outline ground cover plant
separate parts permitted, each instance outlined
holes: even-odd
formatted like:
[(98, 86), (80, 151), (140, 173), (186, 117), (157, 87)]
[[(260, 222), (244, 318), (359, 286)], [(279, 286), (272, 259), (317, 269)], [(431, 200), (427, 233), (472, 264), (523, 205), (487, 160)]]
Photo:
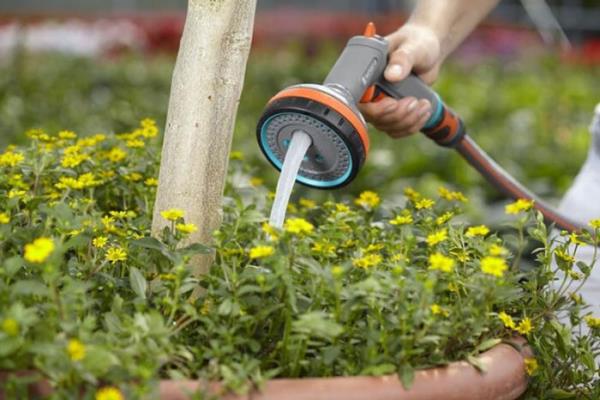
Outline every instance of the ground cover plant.
[[(510, 342), (516, 333), (527, 337), (536, 354), (523, 365), (532, 379), (526, 398), (598, 398), (598, 367), (593, 358), (600, 356), (600, 320), (590, 316), (576, 290), (588, 276), (593, 265), (573, 261), (578, 247), (596, 245), (600, 221), (590, 221), (590, 234), (564, 235), (552, 239), (528, 202), (522, 200), (505, 206), (511, 233), (495, 234), (487, 226), (470, 224), (461, 211), (469, 201), (464, 194), (441, 187), (433, 198), (405, 186), (402, 201), (385, 208), (378, 193), (366, 190), (346, 203), (330, 199), (319, 203), (304, 197), (291, 205), (284, 229), (276, 230), (265, 223), (272, 195), (241, 152), (232, 152), (224, 206), (224, 222), (212, 246), (185, 243), (187, 235), (199, 227), (186, 223), (182, 210), (163, 210), (161, 216), (172, 223), (156, 239), (149, 232), (159, 157), (159, 131), (154, 121), (146, 119), (128, 133), (79, 136), (73, 131), (48, 132), (38, 129), (27, 131), (27, 144), (7, 147), (0, 155), (0, 371), (35, 371), (36, 376), (14, 377), (4, 386), (12, 398), (23, 397), (26, 383), (43, 376), (55, 387), (55, 398), (72, 398), (77, 395), (100, 400), (149, 397), (159, 378), (197, 377), (222, 381), (233, 390), (244, 392), (272, 377), (398, 374), (408, 387), (415, 370), (465, 358), (476, 365), (475, 355), (502, 341)], [(192, 275), (193, 256), (212, 254), (215, 260), (207, 276)], [(533, 268), (521, 269), (526, 234), (538, 241)], [(557, 315), (563, 315), (570, 325), (560, 324)]]

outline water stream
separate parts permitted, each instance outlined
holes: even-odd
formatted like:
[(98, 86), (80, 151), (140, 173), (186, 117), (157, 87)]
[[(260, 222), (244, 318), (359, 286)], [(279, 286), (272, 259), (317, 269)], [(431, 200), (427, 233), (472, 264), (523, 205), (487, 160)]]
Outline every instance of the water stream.
[(311, 139), (309, 135), (302, 131), (296, 131), (293, 135), (286, 153), (277, 186), (276, 193), (269, 220), (269, 224), (276, 228), (282, 228), (288, 204), (291, 194), (300, 166), (311, 143)]

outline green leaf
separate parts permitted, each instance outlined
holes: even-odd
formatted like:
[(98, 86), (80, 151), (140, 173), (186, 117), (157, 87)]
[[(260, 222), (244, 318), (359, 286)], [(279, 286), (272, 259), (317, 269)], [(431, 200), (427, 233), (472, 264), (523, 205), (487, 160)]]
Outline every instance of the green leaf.
[(404, 363), (400, 368), (398, 372), (398, 375), (403, 386), (405, 390), (409, 390), (411, 388), (414, 381), (415, 375), (415, 371), (413, 367), (409, 364), (408, 363)]
[(550, 391), (550, 395), (552, 399), (562, 399), (560, 400), (569, 399), (576, 399), (577, 395), (576, 394), (562, 389), (555, 388), (551, 390)]
[(502, 342), (502, 340), (497, 338), (491, 338), (493, 339), (488, 339), (479, 344), (476, 349), (476, 353), (480, 353), (490, 349), (498, 344)]
[(146, 237), (130, 242), (130, 244), (134, 246), (146, 248), (158, 251), (168, 259), (175, 264), (178, 259), (178, 257), (171, 251), (169, 249), (166, 245), (155, 238), (151, 237)]
[(292, 325), (295, 332), (330, 340), (331, 340), (340, 335), (344, 329), (341, 325), (331, 319), (328, 314), (319, 311), (302, 314), (296, 321), (294, 321)]
[(29, 296), (27, 295), (45, 297), (49, 296), (50, 292), (47, 286), (39, 281), (29, 280), (21, 280), (12, 285), (12, 297), (23, 296)]
[(165, 244), (164, 244), (155, 238), (151, 237), (143, 237), (145, 238), (138, 239), (131, 242), (130, 243), (131, 245), (141, 247), (158, 250), (159, 251), (168, 250)]
[(147, 282), (145, 278), (139, 270), (135, 267), (131, 267), (129, 276), (130, 282), (131, 287), (138, 297), (144, 299), (146, 298)]
[(386, 375), (396, 372), (396, 365), (389, 363), (384, 363), (382, 364), (376, 365), (365, 368), (361, 371), (361, 375), (365, 375), (378, 376)]
[(229, 299), (226, 299), (219, 305), (218, 310), (218, 314), (223, 316), (228, 315), (232, 312), (233, 306), (231, 299), (227, 298)]
[(484, 365), (480, 359), (472, 355), (468, 355), (467, 357), (467, 361), (480, 372), (485, 373), (486, 369)]
[(21, 269), (24, 264), (25, 264), (23, 259), (22, 258), (18, 256), (14, 256), (5, 260), (3, 265), (5, 272), (7, 276), (11, 277)]
[(213, 251), (212, 250), (211, 248), (200, 243), (194, 243), (190, 245), (179, 250), (179, 252), (185, 255), (205, 254), (209, 254)]

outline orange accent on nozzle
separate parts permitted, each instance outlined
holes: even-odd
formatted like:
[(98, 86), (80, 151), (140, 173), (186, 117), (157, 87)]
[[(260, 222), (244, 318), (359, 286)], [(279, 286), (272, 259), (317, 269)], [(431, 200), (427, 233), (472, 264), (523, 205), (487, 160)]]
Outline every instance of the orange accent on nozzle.
[(374, 23), (372, 22), (369, 22), (366, 26), (363, 35), (367, 37), (374, 37), (376, 34), (376, 28)]
[(374, 97), (375, 93), (375, 86), (373, 85), (366, 89), (363, 95), (360, 100), (361, 103), (367, 103), (372, 101)]
[(332, 96), (320, 91), (316, 89), (301, 87), (291, 87), (283, 90), (270, 99), (269, 102), (270, 103), (280, 98), (293, 97), (300, 97), (319, 102), (331, 108), (343, 116), (354, 128), (357, 132), (365, 148), (365, 155), (368, 155), (369, 145), (369, 138), (366, 126), (362, 122), (361, 120), (352, 109), (341, 101)]

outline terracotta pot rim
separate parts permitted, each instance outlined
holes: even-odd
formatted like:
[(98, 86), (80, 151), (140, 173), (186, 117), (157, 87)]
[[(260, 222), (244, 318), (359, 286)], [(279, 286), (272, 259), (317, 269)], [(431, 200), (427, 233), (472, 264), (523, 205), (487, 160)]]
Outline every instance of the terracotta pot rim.
[(503, 342), (480, 354), (476, 357), (486, 372), (480, 372), (468, 362), (464, 361), (453, 362), (444, 367), (437, 367), (416, 371), (414, 381), (410, 390), (405, 390), (397, 376), (391, 375), (378, 377), (362, 376), (318, 378), (300, 378), (294, 379), (278, 378), (267, 381), (261, 391), (255, 390), (245, 395), (223, 394), (222, 387), (219, 383), (205, 383), (189, 380), (161, 380), (160, 385), (160, 398), (166, 400), (186, 400), (189, 393), (203, 388), (225, 400), (406, 400), (515, 400), (527, 390), (528, 379), (524, 366), (524, 358), (532, 356), (532, 351), (525, 339), (520, 336)]
[[(452, 400), (515, 400), (526, 391), (528, 380), (524, 365), (524, 358), (532, 356), (532, 351), (525, 339), (517, 337), (494, 346), (476, 357), (485, 372), (480, 372), (467, 361), (452, 362), (446, 366), (426, 369), (416, 371), (413, 384), (409, 390), (404, 389), (396, 374), (378, 377), (368, 376), (358, 376), (318, 378), (279, 378), (268, 380), (260, 390), (254, 390), (244, 395), (238, 395), (226, 392), (220, 383), (195, 380), (161, 380), (159, 386), (159, 398), (165, 400), (189, 400), (189, 395), (199, 390), (204, 390), (224, 400), (363, 400), (435, 400), (439, 399)], [(30, 388), (30, 395), (47, 396), (53, 391), (46, 380), (34, 384)], [(0, 382), (6, 373), (0, 372)], [(4, 400), (3, 392), (0, 392), (0, 400)], [(19, 374), (32, 373), (24, 371)]]

